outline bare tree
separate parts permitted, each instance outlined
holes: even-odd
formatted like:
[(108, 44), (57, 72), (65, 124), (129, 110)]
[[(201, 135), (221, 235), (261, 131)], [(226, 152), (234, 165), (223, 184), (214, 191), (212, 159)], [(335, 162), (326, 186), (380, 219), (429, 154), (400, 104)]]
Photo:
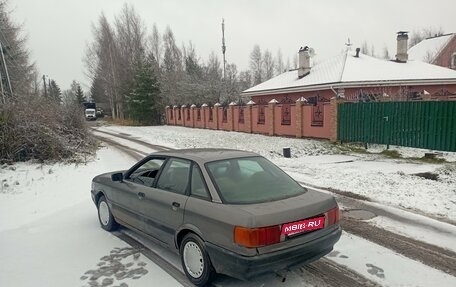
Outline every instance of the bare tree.
[(284, 67), (283, 58), (282, 53), (280, 49), (278, 49), (275, 62), (275, 74), (278, 75), (283, 73), (285, 68)]
[(370, 54), (370, 49), (369, 51), (368, 45), (366, 41), (364, 41), (361, 46), (361, 48), (360, 52), (363, 54), (368, 55)]
[(162, 50), (163, 50), (161, 37), (159, 32), (155, 23), (154, 24), (152, 30), (152, 34), (150, 38), (151, 47), (151, 51), (158, 65), (160, 68), (162, 56)]
[(263, 69), (264, 75), (263, 77), (265, 81), (271, 79), (274, 75), (274, 67), (275, 65), (274, 60), (270, 51), (268, 50), (267, 49), (264, 53), (263, 58)]
[(260, 48), (259, 45), (255, 45), (250, 55), (250, 69), (252, 73), (253, 77), (253, 84), (255, 85), (260, 84), (263, 80), (263, 73), (262, 68), (263, 64), (262, 57), (262, 53)]
[(389, 52), (388, 47), (385, 45), (383, 49), (382, 58), (388, 60), (391, 58)]
[(414, 46), (423, 40), (430, 37), (435, 37), (439, 36), (444, 35), (444, 31), (442, 27), (426, 27), (428, 28), (423, 28), (412, 32), (409, 41), (409, 48)]

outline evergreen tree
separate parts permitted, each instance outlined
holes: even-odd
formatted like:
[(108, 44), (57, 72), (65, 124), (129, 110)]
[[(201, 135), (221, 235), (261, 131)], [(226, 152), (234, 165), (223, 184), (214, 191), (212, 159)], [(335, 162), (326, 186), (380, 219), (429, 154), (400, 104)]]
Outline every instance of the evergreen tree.
[(134, 81), (131, 91), (128, 98), (128, 102), (130, 114), (130, 117), (142, 124), (160, 124), (162, 109), (160, 98), (160, 91), (159, 84), (154, 72), (154, 64), (149, 60), (137, 63)]
[(61, 101), (61, 90), (60, 88), (55, 81), (56, 80), (50, 80), (49, 85), (49, 89), (48, 96), (50, 100), (56, 102), (56, 103), (60, 103)]
[(78, 82), (75, 95), (77, 103), (82, 104), (85, 100), (85, 98), (81, 87), (79, 83)]

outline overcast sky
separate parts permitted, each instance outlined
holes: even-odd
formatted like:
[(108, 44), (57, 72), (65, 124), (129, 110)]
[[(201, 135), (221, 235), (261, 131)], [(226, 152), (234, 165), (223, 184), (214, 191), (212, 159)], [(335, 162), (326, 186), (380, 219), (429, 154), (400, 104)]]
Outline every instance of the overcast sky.
[(409, 0), (387, 0), (377, 1), (355, 0), (310, 1), (300, 0), (252, 0), (248, 1), (236, 0), (188, 0), (184, 1), (170, 0), (42, 0), (9, 0), (16, 22), (23, 23), (25, 32), (28, 37), (28, 45), (41, 74), (45, 74), (56, 80), (62, 89), (68, 89), (73, 79), (84, 83), (84, 89), (88, 90), (90, 82), (84, 75), (84, 66), (82, 60), (86, 46), (92, 39), (91, 26), (103, 11), (110, 21), (118, 14), (125, 2), (133, 4), (150, 30), (155, 22), (161, 33), (168, 24), (173, 31), (178, 43), (187, 43), (191, 40), (196, 48), (197, 53), (204, 61), (213, 50), (221, 55), (221, 19), (225, 18), (226, 31), (227, 61), (237, 65), (239, 71), (249, 68), (249, 54), (255, 44), (259, 44), (262, 50), (269, 49), (275, 57), (279, 47), (286, 63), (288, 57), (292, 61), (300, 46), (307, 45), (313, 47), (320, 60), (336, 54), (343, 49), (348, 37), (356, 48), (364, 41), (375, 46), (376, 52), (380, 54), (385, 44), (389, 49), (390, 55), (394, 55), (396, 48), (395, 33), (400, 30), (412, 31), (425, 27), (440, 27), (447, 33), (456, 31), (456, 0), (415, 1)]

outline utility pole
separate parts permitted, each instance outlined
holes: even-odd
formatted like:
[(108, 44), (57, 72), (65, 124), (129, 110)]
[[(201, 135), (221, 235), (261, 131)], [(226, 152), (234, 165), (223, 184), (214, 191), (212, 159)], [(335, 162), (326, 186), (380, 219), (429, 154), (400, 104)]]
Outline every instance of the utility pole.
[(47, 97), (47, 88), (45, 76), (44, 74), (42, 78), (43, 79), (44, 91), (44, 95), (46, 99)]
[[(3, 64), (6, 76), (7, 82), (9, 89), (11, 97), (13, 97), (13, 93), (12, 89), (9, 75), (7, 65), (5, 60), (3, 47), (1, 41), (0, 42), (0, 50)], [(5, 98), (3, 84), (2, 82), (2, 91), (3, 99), (4, 103), (6, 101)], [(1, 81), (3, 81), (3, 78), (1, 78)]]
[(1, 71), (1, 67), (0, 69), (0, 83), (1, 89), (2, 99), (2, 103), (5, 104), (6, 102), (5, 93), (4, 95), (3, 79)]
[(224, 20), (222, 17), (222, 44), (223, 62), (223, 78), (225, 81), (226, 73), (226, 61), (225, 56), (226, 48), (225, 43), (224, 30), (225, 26), (224, 24)]
[(219, 96), (219, 103), (222, 99), (221, 99), (222, 97), (225, 101), (228, 97), (227, 93), (226, 74), (226, 62), (225, 55), (226, 49), (224, 33), (225, 27), (224, 20), (222, 17), (222, 44), (223, 62), (223, 73), (222, 90), (222, 94), (220, 98)]

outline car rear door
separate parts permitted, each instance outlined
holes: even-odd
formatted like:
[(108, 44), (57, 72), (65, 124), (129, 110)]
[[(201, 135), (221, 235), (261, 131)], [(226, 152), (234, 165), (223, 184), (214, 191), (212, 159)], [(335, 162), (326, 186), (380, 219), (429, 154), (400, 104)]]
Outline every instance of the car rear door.
[(142, 212), (144, 215), (145, 231), (150, 235), (171, 246), (174, 246), (174, 235), (176, 230), (181, 226), (183, 222), (185, 206), (188, 198), (189, 178), (191, 163), (189, 160), (174, 158), (169, 158), (160, 173), (154, 188), (144, 189), (145, 196), (142, 202)]

